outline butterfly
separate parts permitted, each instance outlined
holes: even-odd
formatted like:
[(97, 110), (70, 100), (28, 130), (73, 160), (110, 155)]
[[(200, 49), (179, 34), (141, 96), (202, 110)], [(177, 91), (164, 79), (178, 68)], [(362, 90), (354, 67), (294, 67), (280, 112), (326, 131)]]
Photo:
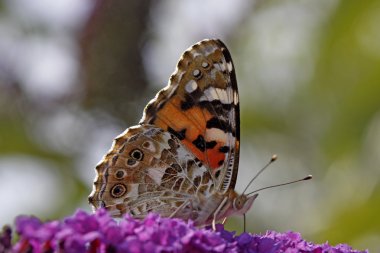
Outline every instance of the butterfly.
[(193, 221), (195, 225), (202, 226), (212, 224), (215, 228), (215, 223), (235, 214), (242, 215), (251, 207), (257, 195), (249, 196), (243, 194), (239, 195), (234, 189), (238, 172), (240, 141), (239, 95), (234, 67), (230, 53), (222, 41), (214, 38), (198, 42), (185, 51), (178, 62), (176, 70), (171, 76), (167, 86), (158, 92), (156, 96), (146, 106), (139, 124), (128, 128), (121, 134), (115, 138), (110, 150), (96, 167), (96, 176), (89, 200), (94, 209), (106, 208), (113, 217), (120, 217), (127, 213), (142, 220), (149, 212), (155, 212), (164, 217), (174, 217)]

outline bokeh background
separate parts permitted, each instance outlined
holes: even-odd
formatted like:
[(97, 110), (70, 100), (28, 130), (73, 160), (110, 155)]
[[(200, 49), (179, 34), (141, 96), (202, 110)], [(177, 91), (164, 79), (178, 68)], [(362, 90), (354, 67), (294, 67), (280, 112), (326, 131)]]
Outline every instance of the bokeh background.
[[(229, 47), (235, 64), (241, 99), (242, 150), (237, 190), (241, 192), (250, 179), (276, 152), (280, 159), (259, 177), (252, 189), (299, 178), (312, 173), (314, 180), (262, 192), (248, 215), (248, 230), (257, 233), (272, 229), (279, 231), (293, 230), (301, 232), (305, 238), (316, 242), (347, 243), (359, 249), (369, 248), (373, 252), (380, 252), (380, 1), (372, 0), (266, 0), (260, 1), (238, 0), (155, 1), (67, 0), (0, 0), (0, 224), (12, 223), (15, 216), (22, 214), (33, 214), (45, 219), (61, 218), (79, 208), (90, 210), (87, 200), (95, 174), (94, 167), (109, 148), (113, 138), (129, 126), (136, 124), (141, 117), (144, 106), (167, 81), (181, 53), (192, 44), (204, 38), (221, 38)], [(228, 228), (242, 231), (242, 218), (233, 218), (228, 221)]]

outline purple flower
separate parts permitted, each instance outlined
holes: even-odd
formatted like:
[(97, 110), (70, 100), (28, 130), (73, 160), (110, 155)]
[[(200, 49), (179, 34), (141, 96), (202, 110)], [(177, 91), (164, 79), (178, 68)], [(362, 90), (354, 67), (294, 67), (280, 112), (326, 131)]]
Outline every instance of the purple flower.
[(246, 233), (236, 236), (234, 232), (229, 232), (221, 225), (217, 225), (215, 232), (210, 228), (199, 229), (195, 227), (191, 221), (187, 222), (179, 219), (162, 218), (155, 214), (150, 214), (143, 220), (136, 220), (127, 215), (118, 222), (112, 219), (105, 210), (99, 210), (94, 215), (79, 210), (72, 216), (60, 221), (50, 221), (44, 223), (34, 217), (19, 216), (16, 220), (16, 231), (19, 235), (19, 240), (15, 245), (11, 245), (11, 229), (7, 226), (0, 235), (0, 252), (33, 252), (37, 253), (48, 252), (83, 253), (101, 253), (110, 252), (114, 253), (125, 252), (135, 253), (146, 252), (227, 252), (231, 253), (240, 252), (260, 253), (281, 252), (293, 253), (298, 252), (321, 253), (325, 252), (338, 253), (360, 253), (347, 245), (341, 244), (333, 247), (328, 244), (315, 244), (303, 240), (300, 234), (293, 232), (281, 233), (270, 231), (263, 235), (257, 235)]
[(12, 235), (12, 231), (10, 227), (5, 225), (1, 233), (0, 234), (0, 252), (10, 252), (10, 251), (12, 247), (11, 243)]
[(239, 248), (239, 252), (254, 252), (260, 253), (279, 252), (296, 253), (300, 252), (317, 253), (354, 253), (369, 252), (367, 251), (362, 251), (354, 250), (349, 246), (344, 244), (340, 244), (336, 246), (331, 246), (327, 243), (323, 244), (314, 244), (310, 242), (304, 241), (299, 233), (292, 232), (280, 233), (273, 231), (269, 231), (263, 235), (255, 235), (244, 233), (236, 237), (238, 244)]

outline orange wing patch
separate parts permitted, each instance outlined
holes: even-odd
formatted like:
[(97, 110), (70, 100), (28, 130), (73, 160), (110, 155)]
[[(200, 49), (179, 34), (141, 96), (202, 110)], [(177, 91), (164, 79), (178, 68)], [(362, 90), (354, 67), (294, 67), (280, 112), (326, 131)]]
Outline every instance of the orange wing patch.
[(194, 106), (185, 111), (180, 109), (181, 100), (177, 97), (173, 97), (170, 102), (166, 103), (156, 115), (154, 125), (158, 126), (163, 129), (174, 134), (196, 157), (204, 163), (209, 165), (210, 169), (216, 169), (224, 163), (225, 155), (220, 149), (225, 146), (225, 141), (213, 139), (211, 134), (207, 132), (206, 124), (208, 120), (212, 119), (213, 115), (205, 108)]

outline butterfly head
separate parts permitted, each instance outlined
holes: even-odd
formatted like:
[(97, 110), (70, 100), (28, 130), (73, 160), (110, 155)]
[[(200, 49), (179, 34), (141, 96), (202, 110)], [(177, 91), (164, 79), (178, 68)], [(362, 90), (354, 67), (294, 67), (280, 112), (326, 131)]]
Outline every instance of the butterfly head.
[(239, 196), (235, 197), (232, 203), (232, 206), (235, 214), (239, 214), (242, 215), (248, 211), (251, 207), (252, 206), (255, 199), (257, 198), (258, 194), (248, 197), (247, 195), (243, 194), (241, 195), (237, 195)]
[(228, 199), (224, 204), (220, 211), (218, 212), (217, 219), (218, 220), (222, 219), (222, 218), (234, 215), (244, 215), (252, 206), (255, 199), (257, 198), (258, 194), (255, 194), (251, 196), (248, 196), (244, 194), (239, 195), (233, 190), (231, 190), (228, 195)]

